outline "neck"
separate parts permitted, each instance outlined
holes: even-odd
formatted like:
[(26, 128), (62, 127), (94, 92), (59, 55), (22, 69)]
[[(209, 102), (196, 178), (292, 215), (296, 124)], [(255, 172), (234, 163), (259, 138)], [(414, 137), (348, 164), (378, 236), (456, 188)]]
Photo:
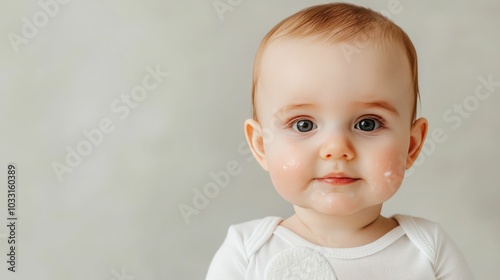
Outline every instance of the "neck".
[(365, 245), (376, 240), (398, 225), (394, 220), (385, 218), (380, 215), (381, 211), (382, 205), (377, 205), (359, 212), (351, 215), (339, 216), (320, 213), (314, 210), (294, 206), (296, 214), (287, 220), (290, 220), (283, 226), (287, 227), (311, 242), (324, 246), (333, 247), (353, 247)]

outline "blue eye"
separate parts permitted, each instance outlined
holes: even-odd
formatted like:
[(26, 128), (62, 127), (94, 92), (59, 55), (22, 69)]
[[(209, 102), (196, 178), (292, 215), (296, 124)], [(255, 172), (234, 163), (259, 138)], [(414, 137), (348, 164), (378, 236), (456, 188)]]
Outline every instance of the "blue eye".
[(298, 120), (293, 123), (292, 128), (297, 131), (302, 132), (308, 132), (312, 130), (317, 128), (316, 124), (309, 120)]
[(374, 119), (366, 118), (367, 119), (363, 119), (360, 121), (355, 125), (355, 129), (359, 129), (363, 131), (372, 131), (377, 129), (381, 127), (381, 126), (380, 122)]

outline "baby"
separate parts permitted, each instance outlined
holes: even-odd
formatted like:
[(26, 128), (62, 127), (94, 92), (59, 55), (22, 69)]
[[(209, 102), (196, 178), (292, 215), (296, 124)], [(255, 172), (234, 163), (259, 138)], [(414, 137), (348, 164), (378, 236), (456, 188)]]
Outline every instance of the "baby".
[(260, 279), (473, 279), (469, 269), (460, 252), (439, 225), (424, 219), (405, 215), (381, 216), (382, 205), (396, 193), (402, 183), (405, 171), (411, 167), (422, 148), (428, 127), (426, 119), (416, 117), (418, 94), (417, 56), (414, 46), (404, 31), (385, 17), (369, 9), (345, 3), (336, 3), (310, 7), (287, 18), (272, 29), (262, 41), (255, 59), (253, 85), (253, 118), (246, 121), (244, 126), (247, 140), (253, 154), (263, 169), (269, 172), (271, 180), (278, 193), (294, 206), (295, 214), (287, 218), (269, 217), (231, 226), (225, 240), (212, 261), (206, 278), (215, 280)]

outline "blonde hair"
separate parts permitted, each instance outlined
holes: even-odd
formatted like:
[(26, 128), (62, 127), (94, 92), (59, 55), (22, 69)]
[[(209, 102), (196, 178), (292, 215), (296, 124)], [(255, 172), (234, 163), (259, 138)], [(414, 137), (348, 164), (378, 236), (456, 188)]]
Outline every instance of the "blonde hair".
[(253, 119), (257, 120), (255, 99), (257, 86), (259, 81), (260, 67), (263, 54), (266, 48), (271, 42), (280, 38), (312, 38), (322, 40), (338, 42), (343, 42), (351, 40), (362, 39), (381, 41), (384, 39), (403, 49), (410, 66), (414, 98), (413, 121), (416, 117), (417, 101), (419, 97), (417, 53), (414, 46), (407, 34), (398, 26), (390, 20), (381, 14), (370, 9), (346, 3), (331, 3), (329, 4), (317, 5), (302, 10), (290, 16), (279, 23), (264, 37), (257, 51), (254, 62), (252, 92), (252, 109)]

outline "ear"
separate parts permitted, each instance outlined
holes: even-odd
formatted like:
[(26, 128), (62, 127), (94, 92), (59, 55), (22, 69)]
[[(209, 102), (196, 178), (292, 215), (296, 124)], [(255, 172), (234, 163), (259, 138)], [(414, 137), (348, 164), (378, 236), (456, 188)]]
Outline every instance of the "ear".
[(246, 139), (251, 150), (254, 156), (264, 170), (268, 171), (268, 166), (267, 161), (265, 155), (262, 129), (260, 125), (256, 120), (252, 119), (245, 120), (244, 127), (245, 131)]
[(424, 118), (418, 118), (412, 125), (410, 135), (410, 142), (409, 146), (407, 159), (406, 164), (406, 169), (409, 169), (413, 164), (417, 158), (423, 146), (425, 138), (427, 133), (428, 127), (428, 121)]

